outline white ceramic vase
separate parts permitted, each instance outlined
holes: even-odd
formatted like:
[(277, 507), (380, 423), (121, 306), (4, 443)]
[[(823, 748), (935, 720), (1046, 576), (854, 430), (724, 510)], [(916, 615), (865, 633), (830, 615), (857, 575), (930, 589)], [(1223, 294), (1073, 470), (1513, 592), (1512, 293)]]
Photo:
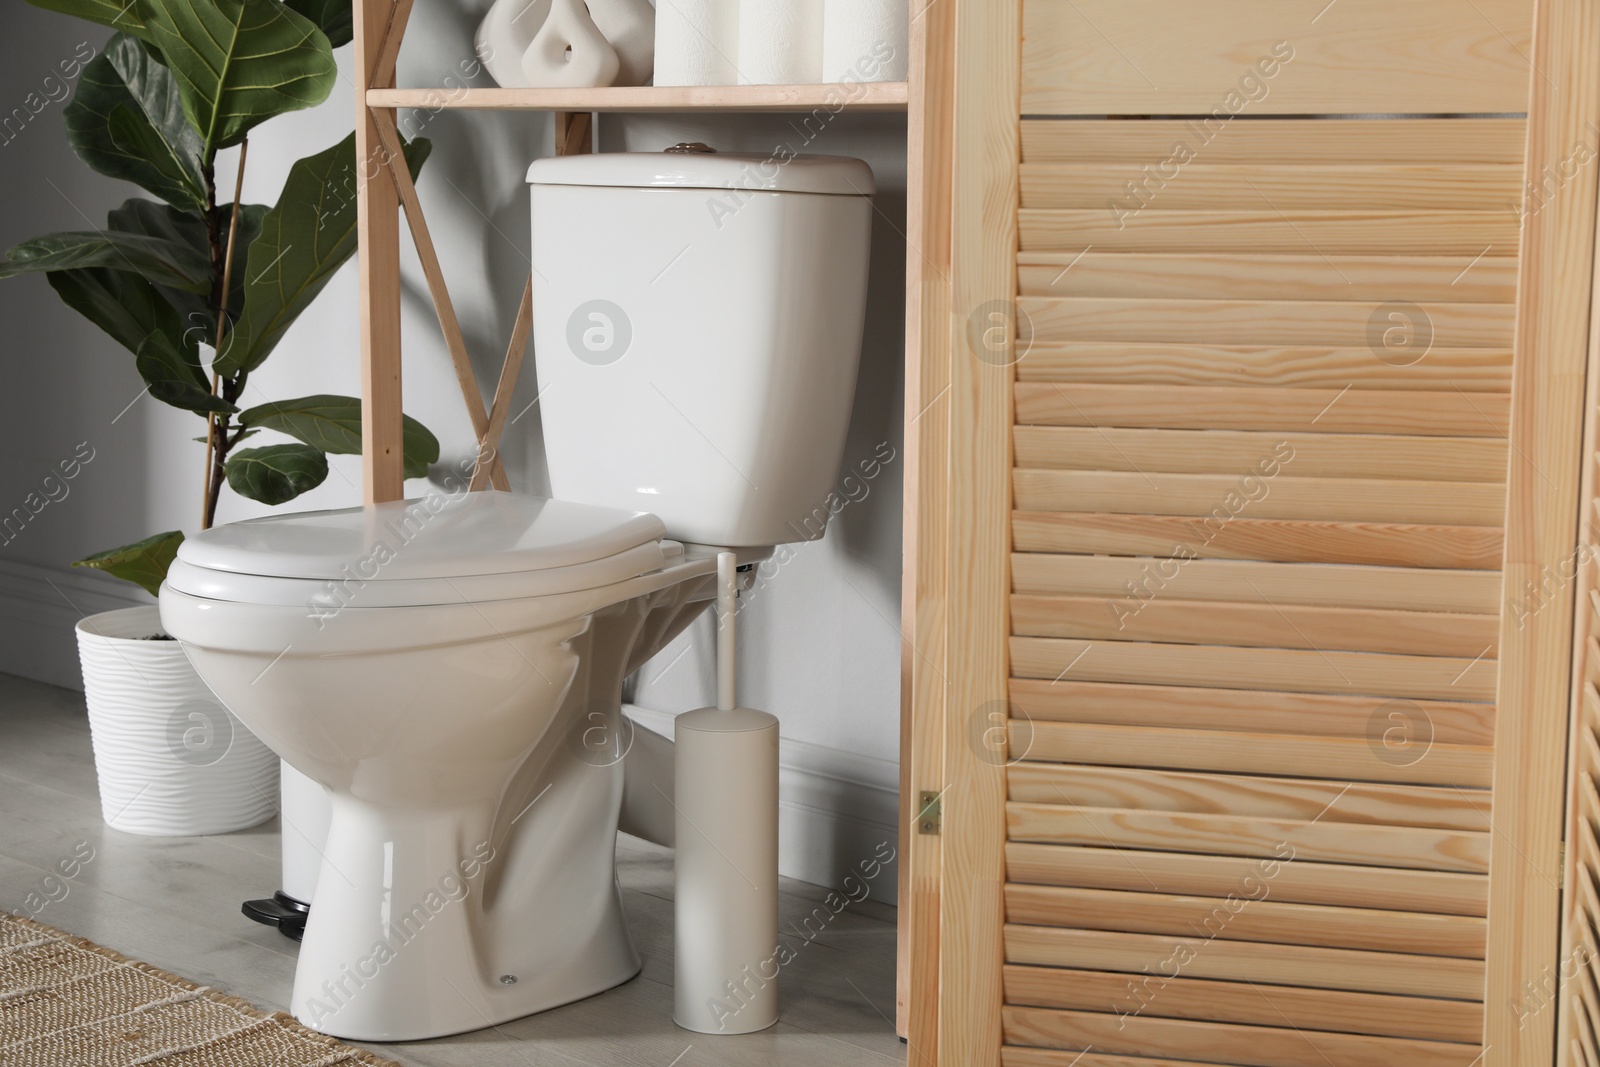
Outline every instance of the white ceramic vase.
[(528, 85), (535, 87), (564, 88), (604, 87), (614, 83), (620, 68), (620, 57), (597, 27), (583, 0), (552, 0), (548, 16), (533, 38), (521, 61), (522, 74)]
[(557, 86), (644, 85), (652, 80), (655, 49), (655, 9), (649, 0), (547, 0), (496, 0), (478, 27), (475, 36), (476, 52), (495, 81), (503, 87)]
[(227, 833), (259, 824), (276, 813), (279, 759), (222, 706), (196, 674), (177, 641), (147, 639), (163, 632), (156, 605), (106, 612), (79, 621), (77, 633), (103, 817), (112, 829), (152, 836), (182, 836)]
[(642, 86), (650, 83), (653, 74), (655, 43), (655, 7), (647, 0), (588, 0), (587, 7), (592, 20), (618, 55), (620, 66), (613, 84), (620, 86)]
[(475, 49), (477, 55), (497, 84), (506, 88), (529, 87), (521, 69), (521, 60), (549, 12), (551, 0), (496, 0), (475, 32)]

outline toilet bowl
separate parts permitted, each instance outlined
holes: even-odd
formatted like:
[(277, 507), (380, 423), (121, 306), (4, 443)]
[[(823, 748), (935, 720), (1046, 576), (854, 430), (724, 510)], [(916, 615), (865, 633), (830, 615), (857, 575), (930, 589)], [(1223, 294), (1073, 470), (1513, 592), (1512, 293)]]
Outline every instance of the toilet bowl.
[(641, 966), (623, 918), (614, 860), (628, 734), (620, 710), (622, 681), (690, 624), (714, 598), (717, 550), (753, 563), (779, 544), (822, 536), (818, 509), (840, 469), (864, 315), (872, 175), (861, 161), (802, 156), (767, 174), (749, 158), (656, 153), (539, 161), (533, 169), (534, 342), (552, 499), (499, 492), (435, 492), (409, 501), (249, 520), (207, 530), (183, 542), (160, 594), (162, 621), (219, 699), (283, 760), (327, 790), (332, 810), (290, 1004), (299, 1021), (336, 1037), (382, 1042), (470, 1031), (586, 997), (629, 979)]
[[(622, 918), (614, 867), (615, 830), (622, 788), (621, 680), (700, 612), (713, 594), (714, 559), (686, 554), (650, 515), (490, 492), (232, 524), (187, 541), (161, 595), (162, 623), (183, 644), (201, 677), (260, 739), (330, 792), (332, 817), (292, 998), (293, 1014), (323, 1031), (352, 1039), (401, 1040), (475, 1029), (590, 995), (630, 978), (640, 966)], [(407, 542), (395, 535), (409, 525), (420, 530)]]

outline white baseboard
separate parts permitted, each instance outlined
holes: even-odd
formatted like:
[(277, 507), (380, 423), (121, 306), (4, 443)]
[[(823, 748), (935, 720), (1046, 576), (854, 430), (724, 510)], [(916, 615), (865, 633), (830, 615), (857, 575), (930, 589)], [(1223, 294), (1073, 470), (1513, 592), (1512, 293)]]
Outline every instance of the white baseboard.
[[(861, 865), (883, 854), (883, 844), (898, 851), (898, 764), (889, 761), (791, 739), (780, 739), (780, 843), (779, 866), (781, 875), (828, 888), (843, 889), (845, 877), (861, 878)], [(674, 714), (625, 704), (626, 713), (640, 725), (671, 738)], [(889, 863), (870, 881), (870, 899), (892, 904), (896, 903), (897, 863)]]
[(80, 691), (82, 684), (74, 627), (83, 616), (153, 602), (135, 586), (94, 573), (62, 567), (55, 568), (7, 560), (0, 556), (0, 671)]

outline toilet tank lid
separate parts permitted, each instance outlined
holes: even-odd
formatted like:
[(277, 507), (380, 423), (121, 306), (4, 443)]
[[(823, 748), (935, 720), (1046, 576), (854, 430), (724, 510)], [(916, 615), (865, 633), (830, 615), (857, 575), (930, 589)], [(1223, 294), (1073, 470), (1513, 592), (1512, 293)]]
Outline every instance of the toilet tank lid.
[(655, 153), (598, 153), (535, 159), (527, 173), (527, 182), (538, 185), (705, 189), (729, 189), (870, 196), (876, 191), (872, 169), (863, 161), (852, 157), (817, 155), (748, 155), (693, 152), (663, 152)]
[(271, 516), (232, 523), (202, 532), (184, 541), (177, 552), (179, 560), (209, 570), (279, 577), (370, 581), (452, 577), (523, 572), (573, 566), (608, 558), (664, 536), (666, 528), (655, 515), (488, 490), (451, 496), (441, 494), (365, 507)]

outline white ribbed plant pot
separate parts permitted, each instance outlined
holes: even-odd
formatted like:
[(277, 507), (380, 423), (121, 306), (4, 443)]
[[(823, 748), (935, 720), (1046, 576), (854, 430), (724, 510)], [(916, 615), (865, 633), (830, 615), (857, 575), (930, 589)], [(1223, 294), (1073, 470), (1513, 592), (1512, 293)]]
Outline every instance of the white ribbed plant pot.
[(103, 817), (111, 828), (142, 835), (181, 836), (226, 833), (257, 825), (275, 814), (280, 760), (215, 699), (176, 641), (146, 639), (162, 632), (158, 608), (152, 605), (112, 611), (84, 618), (76, 625)]

